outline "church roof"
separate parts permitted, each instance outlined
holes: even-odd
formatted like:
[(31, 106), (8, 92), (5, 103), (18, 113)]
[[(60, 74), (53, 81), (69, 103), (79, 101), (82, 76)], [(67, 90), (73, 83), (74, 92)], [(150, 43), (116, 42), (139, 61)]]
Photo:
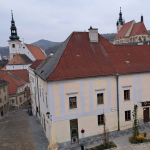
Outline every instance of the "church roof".
[(145, 72), (150, 72), (150, 45), (140, 45), (136, 46), (126, 45), (113, 45), (110, 43), (99, 34), (98, 35), (98, 42), (90, 42), (89, 37), (89, 32), (73, 32), (67, 39), (59, 48), (56, 52), (51, 58), (47, 58), (35, 71), (42, 79), (48, 81), (65, 80), (70, 79), (81, 78), (101, 76), (116, 75), (116, 73), (121, 74), (125, 74)]
[(148, 34), (147, 30), (143, 22), (137, 22), (139, 23), (135, 23), (131, 32), (130, 35), (131, 36), (139, 35)]
[(45, 59), (46, 57), (42, 50), (37, 46), (29, 45), (30, 44), (25, 44), (25, 45), (29, 50), (31, 52), (35, 59)]
[(125, 23), (119, 31), (115, 38), (116, 41), (118, 38), (124, 38), (131, 25), (133, 21), (132, 19), (132, 21)]
[(10, 61), (7, 65), (19, 65), (32, 64), (33, 63), (31, 59), (27, 56), (24, 54), (16, 54)]

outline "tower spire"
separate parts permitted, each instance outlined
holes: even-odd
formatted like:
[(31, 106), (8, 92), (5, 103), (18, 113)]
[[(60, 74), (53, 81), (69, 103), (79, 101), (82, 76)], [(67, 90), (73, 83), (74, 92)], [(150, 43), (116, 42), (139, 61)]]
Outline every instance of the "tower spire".
[(10, 37), (9, 36), (10, 40), (15, 41), (15, 40), (19, 40), (19, 36), (17, 36), (17, 29), (15, 25), (15, 22), (13, 18), (13, 11), (11, 10), (12, 19), (11, 24), (11, 29), (10, 27), (11, 32), (11, 36)]

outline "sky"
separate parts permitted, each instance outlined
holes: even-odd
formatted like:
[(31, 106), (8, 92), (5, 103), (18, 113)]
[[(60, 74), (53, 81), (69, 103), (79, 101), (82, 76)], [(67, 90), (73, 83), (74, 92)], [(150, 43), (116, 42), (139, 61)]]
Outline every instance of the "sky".
[(55, 42), (61, 42), (65, 40), (73, 31), (88, 31), (89, 27), (98, 28), (98, 32), (101, 34), (106, 33), (116, 33), (116, 23), (119, 18), (119, 12), (121, 6), (122, 13), (126, 23), (134, 19), (137, 22), (139, 22), (142, 14), (144, 18), (144, 22), (147, 30), (150, 30), (150, 10), (149, 8), (150, 4), (150, 0), (0, 0), (0, 47), (8, 46), (8, 42), (10, 34), (11, 18), (11, 10), (13, 10), (13, 13), (18, 35), (21, 41), (24, 37), (24, 42), (29, 44), (37, 41), (43, 39)]

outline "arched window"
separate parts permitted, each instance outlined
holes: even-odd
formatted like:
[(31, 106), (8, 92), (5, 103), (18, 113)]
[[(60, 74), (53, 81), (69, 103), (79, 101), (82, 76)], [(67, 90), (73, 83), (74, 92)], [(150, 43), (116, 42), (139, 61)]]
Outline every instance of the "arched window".
[(15, 44), (12, 44), (12, 48), (15, 48)]
[(141, 37), (139, 37), (139, 42), (142, 42)]

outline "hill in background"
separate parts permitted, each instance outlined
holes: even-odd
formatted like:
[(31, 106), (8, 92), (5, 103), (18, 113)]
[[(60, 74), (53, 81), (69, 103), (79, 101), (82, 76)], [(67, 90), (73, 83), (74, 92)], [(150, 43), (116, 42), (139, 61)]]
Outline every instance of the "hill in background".
[(44, 50), (50, 47), (53, 47), (59, 44), (61, 42), (54, 42), (42, 39), (33, 43), (31, 43), (31, 45), (38, 46), (38, 41), (39, 43), (39, 47)]
[[(33, 43), (30, 44), (33, 45), (38, 46), (38, 41), (39, 43), (39, 47), (44, 50), (45, 50), (45, 52), (48, 56), (50, 52), (51, 52), (55, 53), (58, 48), (61, 44), (63, 42), (54, 42), (42, 39)], [(116, 35), (116, 33), (109, 33), (105, 34), (101, 34), (104, 38), (110, 42), (114, 42), (113, 41)], [(3, 56), (9, 56), (9, 47), (0, 47), (0, 54)], [(148, 34), (150, 35), (150, 30), (148, 30)]]

